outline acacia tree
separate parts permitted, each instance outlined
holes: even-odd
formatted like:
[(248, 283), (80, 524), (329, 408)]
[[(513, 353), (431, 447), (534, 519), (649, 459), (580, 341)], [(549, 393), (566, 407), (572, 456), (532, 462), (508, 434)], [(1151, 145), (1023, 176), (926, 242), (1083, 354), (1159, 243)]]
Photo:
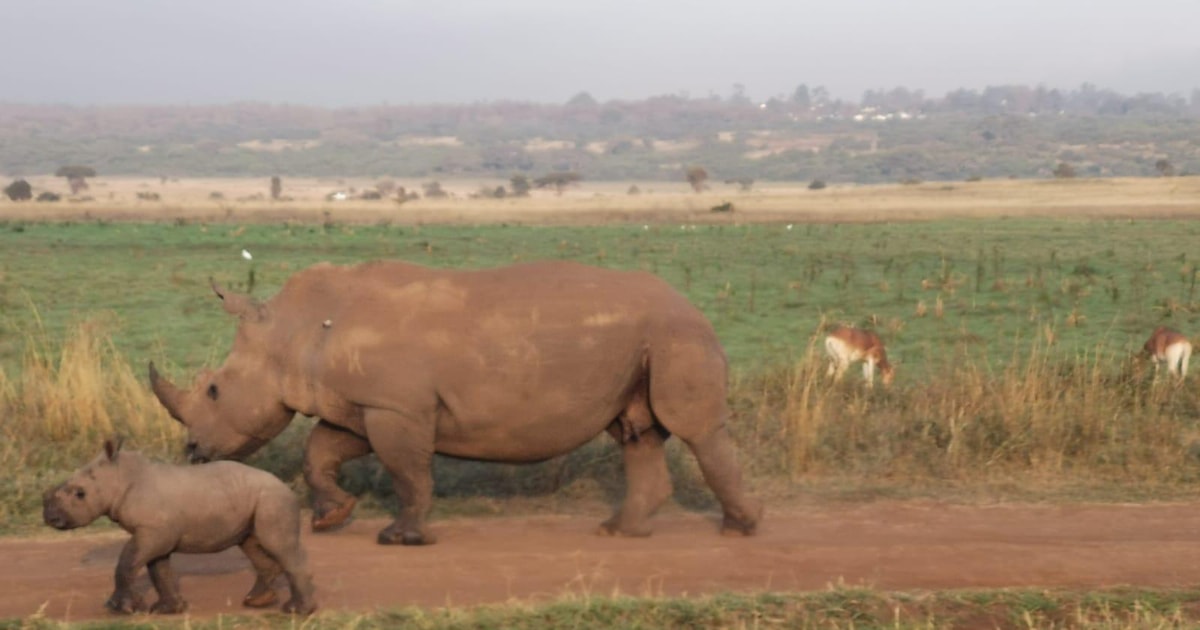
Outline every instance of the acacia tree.
[(434, 180), (423, 184), (424, 196), (427, 198), (442, 198), (448, 196), (448, 194), (442, 187), (439, 181)]
[(527, 176), (520, 174), (515, 174), (510, 179), (510, 186), (513, 196), (522, 197), (528, 196), (532, 186)]
[(55, 171), (55, 176), (66, 178), (72, 194), (77, 194), (89, 188), (85, 178), (96, 176), (96, 171), (91, 167), (79, 165), (69, 165), (60, 167)]
[(578, 173), (571, 171), (563, 171), (561, 172), (554, 172), (535, 179), (533, 183), (536, 188), (544, 188), (553, 187), (558, 195), (561, 195), (568, 186), (575, 184), (582, 180), (582, 176)]
[(1156, 171), (1162, 176), (1167, 177), (1175, 176), (1175, 167), (1169, 160), (1164, 158), (1156, 161), (1155, 166)]
[(706, 182), (709, 176), (706, 170), (700, 166), (691, 166), (686, 169), (685, 174), (687, 180), (695, 192), (699, 193), (707, 187)]

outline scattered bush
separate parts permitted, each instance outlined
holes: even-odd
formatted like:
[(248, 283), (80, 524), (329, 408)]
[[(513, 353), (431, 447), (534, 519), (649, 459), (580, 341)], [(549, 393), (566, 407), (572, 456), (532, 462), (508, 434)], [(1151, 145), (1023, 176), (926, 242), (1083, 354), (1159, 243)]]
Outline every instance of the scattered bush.
[(700, 166), (690, 166), (685, 171), (685, 177), (689, 184), (696, 193), (702, 192), (707, 186), (706, 182), (709, 176), (707, 170)]
[(511, 196), (524, 197), (529, 195), (532, 185), (527, 176), (521, 174), (517, 174), (510, 177)]
[(1076, 171), (1073, 166), (1066, 162), (1059, 162), (1058, 164), (1052, 172), (1054, 177), (1060, 179), (1076, 178)]
[(26, 201), (32, 199), (32, 187), (25, 179), (17, 179), (10, 183), (4, 190), (5, 195), (12, 201)]
[(820, 190), (826, 188), (827, 186), (826, 182), (822, 179), (813, 179), (808, 186), (808, 189), (813, 190)]
[(448, 194), (442, 187), (439, 181), (434, 180), (423, 184), (423, 190), (425, 198), (443, 198), (448, 196)]

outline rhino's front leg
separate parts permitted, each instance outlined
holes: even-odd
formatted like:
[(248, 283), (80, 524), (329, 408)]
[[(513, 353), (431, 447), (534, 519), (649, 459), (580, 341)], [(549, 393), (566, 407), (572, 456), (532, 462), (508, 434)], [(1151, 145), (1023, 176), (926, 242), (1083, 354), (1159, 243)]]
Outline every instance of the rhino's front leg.
[(106, 602), (105, 606), (114, 612), (128, 614), (141, 611), (146, 609), (145, 603), (141, 596), (133, 591), (133, 582), (138, 572), (151, 560), (168, 555), (171, 549), (169, 544), (165, 544), (164, 537), (158, 535), (154, 532), (145, 532), (139, 529), (124, 547), (119, 558), (114, 577), (114, 592)]
[(369, 454), (372, 450), (369, 443), (365, 438), (321, 419), (313, 428), (307, 441), (304, 465), (304, 477), (313, 493), (313, 506), (312, 527), (313, 531), (329, 530), (342, 524), (349, 518), (357, 500), (338, 486), (337, 479), (341, 466), (347, 462)]
[(370, 445), (383, 465), (390, 473), (399, 503), (399, 510), (394, 523), (381, 531), (377, 539), (380, 544), (424, 545), (436, 543), (436, 537), (427, 531), (425, 522), (432, 504), (432, 464), (435, 424), (432, 419), (415, 418), (384, 410), (370, 410), (365, 415), (365, 426)]
[(165, 614), (175, 614), (184, 612), (187, 608), (187, 604), (180, 594), (177, 579), (170, 565), (170, 556), (168, 555), (149, 561), (148, 566), (148, 571), (153, 585), (158, 595), (158, 600), (151, 606), (150, 611), (154, 613)]

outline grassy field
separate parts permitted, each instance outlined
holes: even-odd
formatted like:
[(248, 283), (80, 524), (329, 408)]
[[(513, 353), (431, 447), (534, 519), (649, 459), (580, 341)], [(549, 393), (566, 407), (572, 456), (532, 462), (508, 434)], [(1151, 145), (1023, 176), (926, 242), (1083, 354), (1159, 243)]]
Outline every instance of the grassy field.
[[(657, 272), (684, 293), (712, 319), (732, 361), (734, 431), (756, 492), (783, 502), (796, 493), (841, 499), (915, 495), (954, 499), (1138, 500), (1193, 497), (1200, 470), (1200, 396), (1191, 377), (1183, 386), (1154, 381), (1151, 369), (1127, 360), (1157, 324), (1195, 332), (1200, 314), (1197, 242), (1200, 188), (1193, 180), (939, 184), (825, 191), (822, 198), (780, 187), (737, 198), (734, 216), (707, 212), (719, 193), (643, 195), (637, 203), (613, 190), (530, 199), (534, 210), (513, 211), (507, 202), (450, 199), (423, 208), (356, 205), (336, 213), (314, 201), (288, 211), (260, 201), (212, 208), (198, 195), (213, 183), (191, 184), (197, 195), (181, 205), (89, 202), (44, 210), (59, 221), (30, 220), (49, 206), (0, 204), (0, 470), (0, 532), (28, 532), (38, 527), (40, 492), (94, 453), (102, 436), (121, 431), (137, 448), (167, 457), (179, 456), (182, 434), (147, 391), (143, 367), (151, 358), (183, 382), (199, 367), (221, 362), (235, 329), (207, 288), (210, 277), (265, 299), (290, 275), (313, 262), (398, 258), (438, 267), (481, 267), (546, 258)], [(1197, 622), (1196, 593), (1171, 591), (884, 593), (836, 588), (826, 594), (722, 596), (697, 600), (597, 599), (459, 610), (320, 615), (304, 627), (684, 627), (1191, 627)], [(490, 513), (497, 497), (535, 497), (511, 503), (538, 506), (546, 495), (612, 501), (621, 492), (618, 451), (601, 440), (565, 457), (525, 468), (437, 460), (437, 511)], [(834, 321), (878, 329), (899, 369), (894, 388), (868, 391), (855, 380), (830, 385), (814, 340)], [(301, 489), (299, 452), (308, 420), (301, 419), (253, 460)], [(390, 487), (371, 461), (348, 465), (343, 482), (371, 509), (391, 509)], [(713, 507), (689, 457), (671, 443), (677, 501), (688, 507)], [(282, 617), (180, 621), (181, 626), (250, 627), (289, 625)], [(3, 625), (55, 629), (55, 622), (32, 618)], [(443, 213), (453, 225), (417, 225)], [(626, 217), (625, 222), (588, 226), (596, 218)], [(556, 203), (574, 213), (546, 215)]]
[[(747, 466), (761, 492), (965, 496), (1065, 496), (1125, 499), (1189, 495), (1200, 470), (1199, 397), (1194, 388), (1152, 383), (1151, 374), (1127, 360), (1154, 327), (1163, 323), (1190, 333), (1200, 317), (1196, 243), (1200, 224), (1189, 220), (1069, 217), (940, 218), (928, 221), (767, 224), (620, 223), (600, 226), (426, 225), (339, 222), (328, 216), (316, 221), (120, 221), (101, 218), (48, 222), (0, 218), (0, 462), (20, 474), (6, 478), (0, 520), (16, 528), (33, 524), (40, 488), (94, 452), (102, 436), (120, 430), (144, 450), (174, 456), (183, 440), (144, 386), (144, 364), (152, 359), (184, 383), (200, 367), (221, 362), (235, 328), (208, 289), (209, 277), (265, 299), (293, 272), (317, 261), (349, 262), (396, 257), (437, 267), (482, 267), (539, 259), (564, 259), (657, 273), (686, 294), (713, 322), (732, 361), (735, 428)], [(619, 454), (602, 440), (577, 453), (539, 466), (513, 468), (439, 460), (437, 493), (442, 497), (537, 495), (593, 484), (610, 498), (619, 494)], [(827, 323), (848, 322), (878, 329), (899, 369), (896, 387), (867, 392), (854, 380), (830, 387), (814, 343)], [(1076, 182), (1082, 199), (1100, 199), (1108, 185), (1128, 216), (1139, 214), (1127, 196), (1138, 189), (1157, 204), (1191, 181)], [(939, 187), (846, 190), (863, 209), (938, 204)], [(305, 421), (300, 420), (255, 461), (296, 482)], [(682, 503), (706, 506), (707, 494), (675, 444), (672, 458)], [(346, 484), (386, 503), (390, 489), (370, 463), (348, 467)], [(657, 203), (684, 209), (692, 196), (646, 195), (641, 211), (662, 219)], [(1050, 183), (992, 184), (1036, 197)], [(129, 209), (146, 219), (163, 218), (157, 210)]]
[(858, 629), (1015, 628), (1028, 629), (1086, 628), (1107, 629), (1146, 628), (1193, 628), (1200, 620), (1196, 602), (1200, 592), (1188, 590), (1113, 589), (1085, 593), (1072, 591), (1021, 589), (894, 593), (834, 586), (825, 592), (794, 594), (725, 595), (691, 599), (662, 599), (621, 597), (572, 598), (546, 604), (518, 604), (433, 610), (407, 609), (356, 614), (323, 612), (300, 623), (282, 615), (219, 617), (212, 619), (156, 619), (65, 624), (38, 618), (0, 622), (0, 628), (19, 628), (31, 630), (125, 628), (303, 628), (312, 630), (390, 628), (400, 627), (427, 630), (584, 628), (656, 629), (661, 628), (851, 628)]

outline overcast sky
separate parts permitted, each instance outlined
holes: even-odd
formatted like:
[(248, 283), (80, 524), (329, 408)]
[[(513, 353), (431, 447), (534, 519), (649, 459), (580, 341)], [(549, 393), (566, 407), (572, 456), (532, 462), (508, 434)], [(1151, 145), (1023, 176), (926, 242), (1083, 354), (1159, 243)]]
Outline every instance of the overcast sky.
[(118, 103), (197, 104), (256, 101), (327, 106), (513, 100), (562, 102), (581, 90), (601, 99), (638, 99), (659, 94), (729, 95), (737, 82), (756, 100), (789, 93), (799, 84), (824, 85), (836, 96), (857, 100), (865, 89), (907, 86), (936, 96), (954, 88), (1017, 83), (1073, 88), (1086, 81), (1125, 92), (1154, 91), (1189, 93), (1200, 84), (1200, 0), (826, 0), (819, 2), (772, 0), (709, 1), (705, 0), (446, 0), (426, 2), (367, 0), (4, 0), (0, 55), (0, 102), (108, 104)]

